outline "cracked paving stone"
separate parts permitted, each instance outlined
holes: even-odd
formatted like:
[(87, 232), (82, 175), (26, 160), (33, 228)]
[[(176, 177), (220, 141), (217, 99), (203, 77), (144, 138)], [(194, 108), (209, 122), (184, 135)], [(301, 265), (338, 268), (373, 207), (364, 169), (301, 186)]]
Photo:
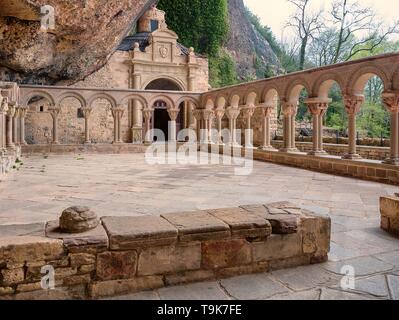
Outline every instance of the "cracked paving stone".
[(395, 267), (392, 264), (386, 263), (378, 259), (371, 256), (365, 256), (367, 257), (362, 257), (336, 262), (328, 262), (320, 265), (325, 269), (336, 274), (345, 275), (345, 266), (352, 266), (355, 270), (355, 276), (363, 276), (372, 275), (378, 273), (386, 272), (391, 270)]
[(248, 275), (240, 276), (229, 279), (224, 279), (220, 282), (222, 287), (232, 296), (240, 300), (250, 300), (265, 299), (273, 296), (277, 294), (286, 293), (290, 291), (281, 284), (271, 279), (265, 274), (256, 274), (254, 275)]
[(339, 282), (340, 277), (334, 274), (328, 272), (317, 266), (304, 266), (291, 269), (280, 270), (272, 272), (272, 276), (290, 288), (297, 291), (309, 289), (324, 285), (331, 284), (335, 284)]
[(203, 283), (198, 283), (181, 286), (163, 288), (158, 290), (159, 295), (162, 300), (230, 300), (230, 297), (222, 290), (217, 282), (205, 282)]
[[(368, 278), (362, 279), (356, 279), (355, 284), (355, 289), (351, 290), (343, 290), (347, 292), (358, 293), (362, 293), (378, 297), (387, 298), (389, 297), (389, 293), (386, 279), (384, 275), (379, 275)], [(334, 289), (340, 290), (340, 288), (336, 287)]]
[(318, 300), (320, 296), (320, 290), (307, 290), (309, 291), (294, 292), (286, 294), (279, 294), (267, 299), (268, 300), (304, 300), (308, 301), (313, 300)]
[(344, 291), (326, 288), (322, 288), (320, 298), (320, 300), (376, 300), (379, 298), (375, 298), (355, 293), (352, 293)]
[(146, 292), (142, 292), (134, 294), (121, 296), (111, 298), (103, 299), (104, 300), (127, 300), (125, 301), (135, 300), (139, 301), (144, 300), (160, 300), (160, 298), (156, 292), (157, 291), (144, 291)]
[(387, 278), (387, 280), (391, 295), (391, 298), (394, 300), (399, 300), (399, 276), (392, 275), (388, 275)]
[(389, 252), (376, 255), (374, 256), (378, 259), (383, 260), (383, 261), (391, 264), (398, 268), (399, 268), (399, 251), (394, 251), (396, 252)]

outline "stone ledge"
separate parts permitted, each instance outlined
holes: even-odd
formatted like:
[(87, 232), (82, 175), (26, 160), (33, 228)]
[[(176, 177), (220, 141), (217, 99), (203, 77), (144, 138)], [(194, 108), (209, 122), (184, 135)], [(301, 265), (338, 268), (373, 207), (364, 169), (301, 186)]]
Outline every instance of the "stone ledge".
[[(62, 234), (57, 231), (57, 222), (48, 222), (46, 229), (46, 236), (17, 236), (0, 238), (0, 299), (92, 299), (153, 289), (170, 285), (215, 279), (321, 262), (326, 261), (330, 246), (331, 223), (330, 219), (299, 208), (287, 202), (280, 202), (266, 205), (255, 205), (187, 213), (166, 214), (161, 217), (102, 217), (102, 224), (96, 229), (80, 234)], [(41, 290), (42, 268), (45, 266), (53, 266), (55, 273), (56, 290)], [(287, 224), (287, 217), (295, 217), (295, 228)]]

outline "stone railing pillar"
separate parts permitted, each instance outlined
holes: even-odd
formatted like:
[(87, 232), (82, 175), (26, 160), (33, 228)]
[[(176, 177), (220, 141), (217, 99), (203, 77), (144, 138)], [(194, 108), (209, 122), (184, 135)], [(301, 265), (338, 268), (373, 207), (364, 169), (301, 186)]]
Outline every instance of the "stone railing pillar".
[(27, 143), (25, 137), (25, 120), (29, 108), (26, 106), (22, 106), (21, 108), (20, 106), (19, 117), (20, 115), (19, 121), (20, 119), (20, 144), (23, 145), (27, 145)]
[(225, 110), (223, 109), (216, 109), (215, 111), (215, 115), (217, 122), (217, 127), (218, 135), (216, 144), (223, 145), (222, 130), (222, 120), (225, 114)]
[(167, 110), (170, 118), (169, 127), (169, 138), (168, 140), (172, 142), (175, 142), (177, 138), (177, 131), (176, 124), (176, 120), (179, 114), (180, 110), (178, 108), (172, 107), (174, 108), (170, 108)]
[(232, 107), (228, 107), (227, 110), (226, 114), (229, 119), (230, 140), (229, 144), (233, 147), (240, 147), (240, 146), (237, 142), (237, 136), (236, 125), (236, 121), (240, 113), (240, 110), (237, 108)]
[(283, 131), (284, 147), (279, 151), (288, 152), (298, 152), (295, 141), (296, 134), (295, 121), (295, 117), (297, 113), (297, 109), (298, 107), (296, 103), (285, 103), (282, 107), (282, 111), (284, 116), (283, 125)]
[(313, 147), (311, 152), (308, 153), (311, 155), (324, 155), (328, 154), (324, 151), (323, 136), (323, 118), (327, 111), (328, 105), (331, 101), (330, 99), (323, 101), (316, 99), (310, 98), (305, 101), (312, 116), (313, 122), (313, 135), (312, 139), (313, 143)]
[(90, 134), (90, 117), (92, 110), (91, 108), (85, 107), (81, 109), (83, 110), (82, 111), (85, 119), (85, 144), (89, 144), (91, 143)]
[(244, 107), (242, 110), (243, 116), (246, 121), (245, 138), (245, 142), (244, 144), (245, 148), (253, 148), (253, 132), (251, 124), (251, 120), (254, 114), (255, 110), (255, 106), (247, 106), (249, 107)]
[(8, 109), (6, 117), (7, 117), (7, 124), (6, 143), (6, 147), (11, 149), (15, 149), (15, 145), (13, 142), (13, 123), (14, 123), (13, 119), (16, 113), (16, 107), (12, 105), (8, 105)]
[(58, 117), (61, 111), (61, 108), (59, 107), (50, 106), (49, 110), (53, 120), (53, 144), (59, 144), (58, 129)]
[(273, 106), (269, 106), (267, 105), (261, 107), (262, 117), (263, 120), (262, 125), (262, 132), (263, 134), (262, 145), (259, 149), (266, 151), (273, 151), (277, 150), (271, 145), (271, 139), (270, 118), (273, 110)]
[(385, 92), (382, 96), (382, 100), (385, 106), (391, 114), (391, 128), (390, 147), (391, 151), (390, 152), (390, 158), (385, 160), (384, 163), (396, 165), (399, 165), (399, 93), (391, 93)]
[(151, 144), (153, 141), (153, 137), (150, 136), (151, 126), (151, 119), (153, 118), (154, 110), (155, 109), (149, 108), (145, 108), (147, 109), (143, 109), (143, 114), (145, 122), (145, 129), (144, 136), (145, 134), (144, 140), (145, 144)]
[(344, 97), (344, 101), (345, 109), (348, 115), (348, 120), (349, 118), (348, 125), (349, 136), (348, 147), (348, 153), (343, 156), (344, 159), (361, 159), (360, 155), (357, 154), (357, 149), (356, 136), (357, 132), (356, 125), (356, 116), (360, 110), (361, 107), (364, 101), (364, 96), (360, 95), (356, 95), (352, 96), (346, 95)]
[(118, 106), (112, 109), (112, 113), (114, 120), (114, 142), (112, 143), (117, 144), (122, 143), (121, 134), (121, 119), (124, 113), (124, 109), (123, 106)]
[(6, 129), (6, 117), (8, 110), (8, 99), (0, 95), (0, 154), (6, 152), (6, 134), (7, 136)]

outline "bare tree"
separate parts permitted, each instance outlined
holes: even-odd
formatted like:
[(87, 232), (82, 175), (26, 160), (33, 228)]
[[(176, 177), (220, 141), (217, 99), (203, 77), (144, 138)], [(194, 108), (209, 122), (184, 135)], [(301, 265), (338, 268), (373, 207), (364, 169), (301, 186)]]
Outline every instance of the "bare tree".
[(295, 29), (301, 43), (299, 55), (299, 69), (303, 71), (304, 67), (306, 58), (306, 52), (308, 45), (311, 40), (315, 38), (322, 28), (322, 11), (315, 12), (311, 12), (309, 8), (310, 0), (286, 0), (293, 4), (297, 8), (297, 12), (290, 17), (290, 21), (286, 25)]
[[(379, 46), (392, 34), (398, 32), (399, 20), (395, 22), (392, 26), (385, 28), (383, 23), (377, 19), (376, 15), (373, 9), (369, 7), (363, 7), (357, 2), (351, 3), (351, 0), (336, 0), (333, 4), (331, 14), (334, 25), (338, 26), (337, 35), (335, 42), (335, 52), (331, 59), (330, 63), (336, 63), (342, 61), (348, 61), (360, 52), (372, 52)], [(366, 34), (362, 37), (359, 37), (359, 34)]]

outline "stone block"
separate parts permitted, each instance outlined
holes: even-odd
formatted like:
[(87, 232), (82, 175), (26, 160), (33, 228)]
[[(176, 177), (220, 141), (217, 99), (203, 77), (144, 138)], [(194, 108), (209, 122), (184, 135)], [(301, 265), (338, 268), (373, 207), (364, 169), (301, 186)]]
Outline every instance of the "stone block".
[(178, 230), (178, 236), (180, 241), (202, 241), (227, 238), (231, 236), (230, 229), (227, 224), (211, 215), (205, 211), (196, 211), (198, 212), (174, 213), (162, 215), (162, 217), (174, 225)]
[(176, 274), (166, 275), (165, 278), (165, 284), (168, 286), (173, 286), (181, 284), (191, 283), (194, 282), (210, 280), (215, 278), (215, 273), (211, 270), (197, 270), (193, 271), (189, 271), (181, 272)]
[(380, 197), (380, 211), (381, 215), (386, 217), (393, 218), (398, 218), (399, 216), (399, 197)]
[(202, 265), (201, 263), (203, 269), (216, 269), (230, 267), (240, 266), (250, 264), (252, 261), (251, 245), (245, 240), (233, 239), (231, 240), (211, 241), (203, 242), (201, 247), (202, 251)]
[(104, 248), (108, 247), (108, 238), (107, 234), (102, 226), (100, 225), (96, 228), (85, 232), (79, 233), (74, 234), (62, 233), (59, 228), (59, 221), (52, 221), (47, 223), (46, 228), (46, 234), (48, 238), (57, 239), (63, 240), (64, 245), (69, 249), (72, 247), (76, 247), (80, 248), (84, 246), (90, 246), (96, 248)]
[(97, 256), (96, 275), (99, 280), (104, 280), (125, 279), (134, 277), (136, 273), (137, 261), (137, 251), (127, 251), (125, 252), (105, 252), (101, 253)]
[(390, 220), (389, 218), (385, 216), (381, 216), (381, 228), (386, 231), (389, 232), (390, 228)]
[(267, 262), (261, 262), (259, 263), (254, 263), (249, 265), (234, 267), (218, 269), (216, 272), (218, 278), (225, 278), (238, 276), (247, 274), (262, 273), (267, 272), (269, 269), (269, 263)]
[(24, 270), (23, 268), (19, 268), (17, 269), (3, 269), (1, 272), (1, 279), (2, 277), (1, 283), (3, 286), (7, 286), (14, 285), (20, 283), (24, 281)]
[(266, 238), (271, 234), (272, 230), (271, 223), (267, 220), (262, 218), (258, 215), (247, 211), (241, 208), (232, 208), (230, 209), (225, 209), (209, 210), (208, 212), (215, 217), (224, 222), (230, 227), (231, 231), (232, 237), (249, 238)]
[(87, 284), (91, 282), (91, 278), (89, 274), (84, 274), (86, 275), (75, 275), (67, 277), (63, 279), (63, 286), (67, 286), (68, 287), (83, 284)]
[(93, 298), (99, 298), (138, 292), (146, 290), (152, 290), (160, 288), (164, 286), (163, 277), (161, 276), (148, 276), (144, 277), (139, 277), (131, 279), (119, 280), (114, 280), (99, 282), (94, 282), (89, 285), (89, 295)]
[(64, 254), (63, 241), (34, 236), (18, 236), (16, 237), (8, 237), (0, 238), (0, 262), (3, 261), (9, 263), (23, 263), (27, 261), (34, 261), (58, 259)]
[(95, 270), (96, 270), (96, 265), (94, 264), (90, 265), (83, 265), (78, 268), (78, 273), (80, 274), (84, 274), (92, 272)]
[(149, 275), (173, 273), (184, 271), (201, 269), (201, 245), (198, 241), (197, 243), (188, 244), (186, 245), (154, 247), (143, 249), (139, 255), (138, 270), (138, 275)]
[(3, 296), (10, 295), (14, 293), (14, 289), (11, 287), (0, 287), (0, 297)]
[(294, 234), (281, 235), (275, 234), (271, 235), (266, 241), (252, 243), (253, 254), (253, 258), (255, 262), (267, 261), (290, 258), (292, 257), (299, 256), (303, 254), (302, 247), (302, 238), (300, 233), (296, 233)]
[(135, 249), (139, 247), (144, 247), (168, 245), (177, 242), (177, 229), (166, 220), (158, 217), (148, 216), (143, 216), (141, 217), (103, 217), (102, 220), (109, 237), (111, 250), (126, 250)]
[(18, 285), (16, 291), (19, 292), (28, 292), (42, 290), (42, 287), (41, 282), (36, 282), (34, 283), (22, 284)]
[(96, 256), (92, 254), (82, 253), (78, 253), (76, 254), (71, 254), (69, 255), (70, 259), (70, 265), (73, 267), (78, 267), (78, 266), (94, 264), (96, 261)]

